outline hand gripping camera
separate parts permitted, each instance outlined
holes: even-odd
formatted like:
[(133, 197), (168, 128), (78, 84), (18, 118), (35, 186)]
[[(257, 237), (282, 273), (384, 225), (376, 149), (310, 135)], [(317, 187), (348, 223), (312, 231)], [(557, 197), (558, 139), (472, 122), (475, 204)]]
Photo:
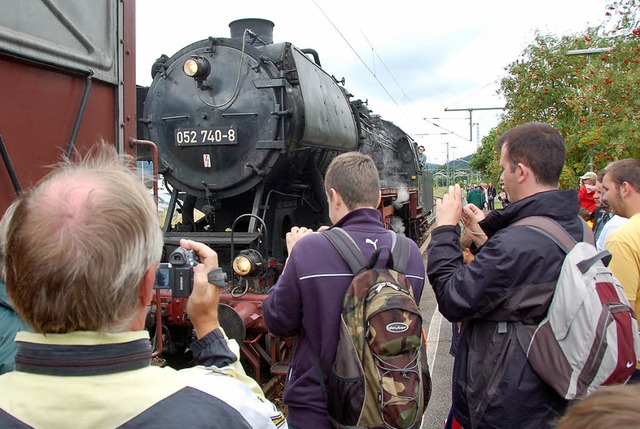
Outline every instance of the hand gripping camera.
[[(171, 289), (173, 298), (184, 298), (189, 297), (193, 289), (193, 272), (194, 268), (199, 262), (197, 255), (191, 250), (180, 247), (171, 253), (167, 263), (161, 263), (158, 268), (154, 288), (163, 289)], [(224, 288), (225, 286), (226, 275), (221, 268), (217, 268), (208, 273), (208, 281), (216, 286)]]

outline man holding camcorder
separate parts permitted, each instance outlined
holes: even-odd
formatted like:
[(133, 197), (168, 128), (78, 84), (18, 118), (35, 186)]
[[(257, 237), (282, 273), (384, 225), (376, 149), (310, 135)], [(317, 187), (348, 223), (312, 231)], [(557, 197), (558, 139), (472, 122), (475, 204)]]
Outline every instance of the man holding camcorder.
[(139, 427), (188, 427), (271, 428), (287, 425), (281, 413), (265, 398), (256, 382), (246, 376), (237, 359), (238, 344), (227, 339), (219, 326), (217, 310), (221, 289), (210, 282), (208, 275), (218, 271), (218, 255), (204, 244), (181, 239), (182, 252), (193, 251), (201, 261), (188, 267), (189, 274), (193, 273), (193, 289), (186, 309), (199, 338), (192, 346), (194, 360), (201, 365), (181, 371), (150, 366), (151, 350), (148, 333), (143, 329), (147, 308), (151, 300), (156, 271), (162, 250), (162, 235), (157, 223), (156, 208), (145, 188), (111, 146), (104, 144), (82, 162), (64, 164), (19, 198), (10, 221), (6, 241), (7, 289), (18, 313), (34, 332), (20, 332), (16, 337), (17, 349), (15, 371), (0, 377), (0, 427), (78, 428)]

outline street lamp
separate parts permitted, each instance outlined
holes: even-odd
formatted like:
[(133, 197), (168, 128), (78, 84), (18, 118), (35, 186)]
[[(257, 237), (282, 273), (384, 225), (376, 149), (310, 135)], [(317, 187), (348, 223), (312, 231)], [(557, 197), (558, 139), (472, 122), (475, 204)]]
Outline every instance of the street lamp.
[(607, 52), (612, 50), (612, 47), (604, 47), (602, 48), (596, 48), (582, 49), (570, 50), (565, 53), (565, 55), (569, 56), (576, 55), (589, 55), (598, 53)]
[[(565, 54), (566, 56), (585, 55), (587, 56), (589, 67), (591, 64), (591, 55), (599, 53), (608, 52), (612, 50), (612, 47), (601, 47), (603, 48), (598, 48), (578, 49), (566, 51)], [(593, 155), (589, 154), (590, 171), (593, 171)], [(591, 114), (591, 105), (589, 105), (589, 114)]]

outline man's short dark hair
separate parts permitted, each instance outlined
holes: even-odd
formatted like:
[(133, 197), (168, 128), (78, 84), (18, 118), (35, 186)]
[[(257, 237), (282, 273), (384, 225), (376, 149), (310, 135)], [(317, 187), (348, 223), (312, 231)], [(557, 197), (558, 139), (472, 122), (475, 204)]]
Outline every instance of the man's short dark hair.
[(357, 152), (348, 152), (337, 156), (333, 159), (328, 168), (325, 177), (325, 190), (328, 196), (330, 188), (334, 188), (341, 196), (345, 204), (349, 210), (364, 207), (377, 207), (380, 196), (380, 190), (379, 175), (375, 163), (372, 158), (368, 155)]
[(526, 164), (533, 172), (539, 184), (557, 186), (564, 163), (566, 154), (566, 150), (563, 138), (557, 130), (545, 123), (532, 122), (517, 126), (505, 132), (496, 142), (497, 149), (501, 150), (503, 145), (507, 144), (511, 172), (515, 171), (518, 163)]
[(640, 159), (629, 158), (612, 162), (602, 171), (603, 177), (608, 173), (618, 190), (623, 182), (627, 182), (636, 192), (640, 192)]

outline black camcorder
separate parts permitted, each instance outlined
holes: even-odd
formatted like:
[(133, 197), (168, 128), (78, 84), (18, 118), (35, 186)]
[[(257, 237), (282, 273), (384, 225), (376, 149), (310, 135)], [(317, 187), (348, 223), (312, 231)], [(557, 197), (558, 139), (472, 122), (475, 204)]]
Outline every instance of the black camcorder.
[[(168, 259), (168, 263), (160, 263), (157, 270), (154, 286), (155, 289), (171, 289), (173, 297), (180, 298), (187, 298), (192, 293), (194, 280), (193, 275), (194, 268), (199, 262), (198, 256), (194, 251), (186, 249), (182, 247), (177, 247), (170, 255)], [(224, 288), (225, 286), (226, 275), (221, 268), (217, 268), (208, 273), (208, 281), (216, 286)]]
[(168, 259), (168, 263), (160, 263), (156, 275), (156, 279), (154, 288), (171, 289), (173, 297), (188, 297), (193, 289), (193, 269), (199, 262), (197, 255), (192, 250), (188, 250), (182, 247), (177, 247), (170, 255)]

